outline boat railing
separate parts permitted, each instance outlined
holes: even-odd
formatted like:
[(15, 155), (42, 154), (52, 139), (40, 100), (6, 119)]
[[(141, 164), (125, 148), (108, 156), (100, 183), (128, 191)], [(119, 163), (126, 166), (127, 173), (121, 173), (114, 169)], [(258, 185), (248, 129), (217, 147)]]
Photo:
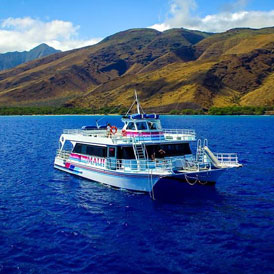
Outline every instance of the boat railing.
[[(97, 157), (82, 155), (78, 155), (77, 160), (73, 157), (69, 160), (86, 165), (94, 166), (111, 170), (118, 170), (126, 172), (145, 172), (149, 170), (161, 171), (165, 171), (173, 169), (173, 161), (170, 159), (145, 160), (138, 160), (134, 159), (134, 160), (117, 159)], [(63, 150), (58, 149), (56, 156), (64, 160), (68, 160), (71, 156), (71, 152)]]
[(214, 153), (215, 156), (221, 164), (230, 165), (240, 164), (238, 162), (238, 157), (236, 153)]
[[(109, 136), (115, 144), (119, 143), (119, 142), (123, 143), (144, 142), (151, 142), (159, 140), (164, 142), (167, 141), (176, 140), (191, 141), (195, 141), (196, 135), (195, 130), (191, 129), (162, 129), (163, 135), (155, 136), (153, 132), (148, 132), (144, 135), (130, 136), (124, 136), (121, 129), (118, 129), (117, 134)], [(95, 137), (108, 138), (106, 129), (85, 130), (79, 129), (64, 129), (63, 132), (64, 134), (77, 135), (87, 136), (91, 137)]]
[(192, 157), (185, 158), (185, 157), (176, 157), (172, 159), (173, 163), (173, 169), (177, 170), (190, 171), (209, 170), (211, 169), (211, 163), (209, 162), (202, 162), (196, 161), (196, 159)]
[[(145, 173), (151, 170), (155, 172), (169, 172), (178, 170), (179, 171), (196, 171), (208, 169), (211, 170), (211, 163), (203, 163), (197, 162), (194, 158), (190, 157), (173, 157), (153, 160), (149, 159), (138, 159), (140, 160), (132, 159), (117, 159), (97, 157), (82, 155), (78, 155), (77, 159), (72, 158), (69, 160), (86, 165), (113, 170), (136, 173), (143, 172)], [(71, 152), (63, 150), (57, 149), (57, 157), (67, 161), (71, 156)]]
[(56, 155), (61, 158), (65, 160), (67, 160), (69, 157), (71, 152), (59, 149), (57, 149), (57, 151)]
[(195, 130), (191, 129), (163, 129), (164, 137), (165, 135), (165, 140), (178, 140), (191, 141), (195, 141), (196, 137), (196, 133)]
[[(189, 159), (189, 160), (184, 159), (180, 158), (173, 157), (168, 159), (144, 160), (116, 160), (116, 165), (112, 165), (118, 170), (123, 170), (129, 172), (136, 172), (153, 170), (158, 172), (169, 171), (194, 171), (207, 170), (211, 170), (211, 163), (200, 163), (194, 160)], [(111, 159), (108, 159), (107, 162), (111, 163)]]
[(90, 136), (96, 136), (107, 137), (107, 133), (105, 129), (88, 130), (76, 129), (64, 129), (63, 132), (65, 134), (77, 135)]
[(172, 161), (168, 160), (116, 160), (115, 166), (111, 161), (111, 159), (107, 159), (107, 167), (111, 169), (114, 169), (126, 172), (146, 172), (150, 170), (153, 170), (159, 172), (169, 171), (172, 170), (173, 164), (172, 166)]

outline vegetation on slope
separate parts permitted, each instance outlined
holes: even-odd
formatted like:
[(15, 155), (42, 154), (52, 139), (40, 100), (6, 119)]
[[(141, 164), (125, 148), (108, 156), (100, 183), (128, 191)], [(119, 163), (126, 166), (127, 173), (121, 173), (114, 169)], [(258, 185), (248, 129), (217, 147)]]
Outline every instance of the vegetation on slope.
[[(117, 114), (124, 115), (127, 111), (127, 109), (121, 106), (115, 108), (111, 107), (93, 108), (95, 109), (87, 108), (71, 108), (65, 107), (0, 107), (0, 115), (6, 115), (4, 116), (15, 115), (74, 115), (78, 114), (87, 115), (98, 115), (105, 114), (103, 115), (113, 114)], [(247, 106), (243, 107), (236, 106), (232, 107), (225, 107), (223, 108), (213, 107), (208, 110), (198, 109), (174, 109), (164, 114), (177, 115), (206, 115), (204, 114), (213, 115), (263, 115), (274, 111), (274, 107), (255, 107)]]
[(0, 115), (54, 115), (62, 115), (87, 114), (91, 115), (96, 114), (96, 115), (105, 114), (109, 114), (113, 113), (118, 114), (123, 114), (127, 111), (122, 107), (118, 107), (114, 109), (111, 107), (105, 107), (96, 109), (86, 108), (78, 108), (58, 107), (0, 107)]

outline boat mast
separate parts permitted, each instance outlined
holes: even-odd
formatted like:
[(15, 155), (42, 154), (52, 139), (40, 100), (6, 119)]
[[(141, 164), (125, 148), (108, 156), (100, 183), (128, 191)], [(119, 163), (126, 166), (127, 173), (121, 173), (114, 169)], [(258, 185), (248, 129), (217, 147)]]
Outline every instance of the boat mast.
[(137, 106), (137, 111), (139, 115), (140, 113), (140, 105), (138, 99), (136, 89), (135, 92), (135, 96), (136, 100), (135, 98), (136, 102), (136, 106), (137, 104), (136, 108)]
[(144, 113), (144, 112), (139, 102), (136, 90), (134, 90), (135, 92), (135, 99), (128, 111), (127, 110), (126, 116), (128, 115), (135, 104), (136, 102), (136, 106), (138, 114), (141, 114), (141, 112)]

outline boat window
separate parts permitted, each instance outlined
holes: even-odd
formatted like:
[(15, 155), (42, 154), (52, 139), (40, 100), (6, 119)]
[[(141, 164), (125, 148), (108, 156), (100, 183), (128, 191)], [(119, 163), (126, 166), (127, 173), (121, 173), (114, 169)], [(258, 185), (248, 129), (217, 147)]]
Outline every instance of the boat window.
[(159, 120), (155, 122), (156, 126), (157, 129), (159, 130), (163, 129), (161, 127), (161, 124)]
[(89, 155), (101, 157), (106, 157), (106, 147), (97, 146), (93, 146), (89, 145), (87, 147), (87, 155)]
[(115, 157), (115, 148), (113, 147), (109, 147), (109, 157)]
[(87, 145), (82, 145), (81, 153), (83, 154), (87, 154)]
[(133, 122), (129, 122), (126, 129), (131, 130), (135, 130), (135, 126)]
[(145, 148), (147, 148), (148, 155), (151, 157), (154, 153), (156, 158), (161, 158), (162, 154), (161, 156), (160, 150), (164, 150), (165, 152), (164, 157), (179, 156), (188, 155), (186, 154), (191, 154), (191, 150), (189, 145), (188, 143), (185, 143), (181, 144), (174, 144), (156, 145), (149, 145)]
[(66, 140), (64, 144), (62, 149), (66, 151), (72, 151), (73, 146), (71, 142), (67, 140)]
[(81, 155), (82, 151), (82, 144), (79, 144), (77, 143), (74, 148), (73, 151), (75, 153), (80, 153)]
[(136, 124), (137, 130), (147, 130), (147, 123), (145, 122), (137, 122)]
[(135, 157), (134, 152), (132, 147), (118, 147), (117, 156), (118, 159), (124, 159), (128, 160), (131, 159), (135, 159)]
[(106, 147), (97, 146), (81, 144), (77, 143), (74, 148), (73, 151), (73, 153), (85, 154), (87, 155), (101, 157), (106, 157)]
[(149, 123), (149, 129), (154, 130), (159, 129), (158, 124), (155, 122), (150, 122), (149, 120), (148, 125)]

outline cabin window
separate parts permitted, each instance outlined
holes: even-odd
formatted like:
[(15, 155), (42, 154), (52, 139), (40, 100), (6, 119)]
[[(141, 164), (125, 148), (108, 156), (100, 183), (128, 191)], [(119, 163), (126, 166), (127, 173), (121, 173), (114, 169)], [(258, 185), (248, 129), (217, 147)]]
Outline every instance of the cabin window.
[(118, 147), (117, 156), (118, 159), (127, 159), (125, 160), (135, 159), (135, 157), (134, 152), (132, 147)]
[(115, 157), (115, 148), (113, 147), (109, 147), (109, 157)]
[(83, 154), (82, 153), (82, 144), (79, 144), (77, 143), (74, 148), (73, 151), (75, 153)]
[(160, 130), (161, 128), (160, 124), (156, 122), (151, 122), (150, 120), (149, 123), (148, 121), (149, 129), (154, 130), (158, 130), (156, 129)]
[(145, 148), (147, 148), (148, 155), (150, 156), (154, 154), (156, 158), (160, 158), (162, 156), (159, 152), (161, 149), (165, 151), (164, 157), (179, 156), (183, 156), (189, 154), (191, 154), (191, 150), (189, 145), (188, 143), (184, 143), (182, 144), (174, 144), (156, 145), (149, 145)]
[(100, 157), (106, 157), (106, 147), (97, 146), (93, 146), (89, 145), (87, 147), (87, 155), (90, 155)]
[(62, 142), (61, 145), (62, 149), (66, 151), (72, 151), (73, 147), (73, 144), (69, 141), (67, 139), (63, 145), (63, 148), (62, 146)]
[(147, 130), (147, 123), (145, 122), (137, 122), (136, 124), (137, 130)]
[(87, 154), (87, 145), (82, 145), (81, 154)]
[(74, 148), (73, 151), (75, 153), (84, 154), (92, 156), (102, 157), (106, 157), (106, 147), (97, 146), (81, 144), (77, 143)]
[(156, 124), (152, 122), (148, 122), (149, 128), (149, 129), (153, 130), (156, 129)]
[(135, 130), (135, 124), (133, 122), (129, 122), (126, 129), (131, 130)]

